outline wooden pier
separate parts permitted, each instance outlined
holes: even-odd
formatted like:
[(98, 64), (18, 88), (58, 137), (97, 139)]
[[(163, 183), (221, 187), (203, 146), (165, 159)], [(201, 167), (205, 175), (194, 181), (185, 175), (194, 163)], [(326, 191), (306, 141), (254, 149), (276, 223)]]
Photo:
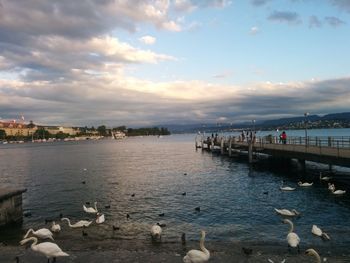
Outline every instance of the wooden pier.
[(2, 226), (11, 223), (17, 223), (22, 221), (22, 193), (26, 192), (26, 189), (0, 188), (0, 226)]
[(253, 162), (253, 157), (262, 154), (274, 157), (279, 157), (299, 160), (302, 163), (309, 161), (332, 165), (350, 167), (350, 137), (289, 137), (285, 143), (281, 143), (276, 137), (270, 136), (250, 138), (244, 140), (240, 137), (230, 136), (207, 137), (201, 136), (196, 136), (196, 148), (202, 148), (203, 150), (218, 151), (222, 154), (226, 154), (230, 156), (234, 153), (243, 153), (247, 155), (250, 163)]

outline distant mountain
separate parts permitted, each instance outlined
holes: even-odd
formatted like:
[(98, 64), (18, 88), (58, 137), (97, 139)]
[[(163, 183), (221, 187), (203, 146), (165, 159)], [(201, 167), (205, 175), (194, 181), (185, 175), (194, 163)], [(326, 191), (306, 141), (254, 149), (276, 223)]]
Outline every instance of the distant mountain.
[[(173, 133), (185, 133), (202, 131), (214, 133), (221, 131), (236, 129), (251, 129), (253, 125), (251, 122), (243, 122), (241, 123), (236, 123), (232, 124), (228, 123), (212, 124), (214, 123), (205, 124), (201, 123), (187, 124), (180, 125), (172, 124), (164, 125)], [(258, 121), (254, 124), (256, 129), (263, 129), (284, 127), (285, 128), (298, 128), (298, 126), (292, 125), (299, 123), (299, 129), (301, 124), (303, 124), (305, 120), (304, 115), (299, 117), (284, 118), (269, 120), (262, 121)], [(344, 112), (342, 113), (336, 113), (328, 114), (323, 116), (315, 115), (311, 115), (307, 116), (307, 120), (309, 123), (313, 123), (329, 121), (337, 121), (346, 122), (350, 123), (350, 112)]]

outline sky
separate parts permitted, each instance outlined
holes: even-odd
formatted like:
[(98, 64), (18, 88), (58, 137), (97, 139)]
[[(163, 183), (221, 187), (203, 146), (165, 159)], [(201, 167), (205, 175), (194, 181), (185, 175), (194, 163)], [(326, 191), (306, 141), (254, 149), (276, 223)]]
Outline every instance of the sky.
[(350, 0), (133, 0), (0, 0), (0, 121), (24, 118), (39, 124), (74, 126), (97, 125), (139, 127), (176, 124), (213, 123), (236, 123), (299, 116), (303, 116), (305, 112), (321, 115), (331, 113), (350, 111)]

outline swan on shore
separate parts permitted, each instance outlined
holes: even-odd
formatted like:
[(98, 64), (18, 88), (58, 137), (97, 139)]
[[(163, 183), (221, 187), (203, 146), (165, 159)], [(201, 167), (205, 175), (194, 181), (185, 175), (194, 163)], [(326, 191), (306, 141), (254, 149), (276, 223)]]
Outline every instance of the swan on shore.
[(299, 186), (304, 187), (308, 187), (313, 185), (313, 182), (310, 183), (306, 182), (302, 183), (300, 180), (298, 183)]
[(201, 232), (200, 247), (201, 250), (191, 250), (187, 253), (183, 259), (183, 262), (186, 263), (203, 263), (208, 261), (210, 257), (210, 252), (205, 248), (204, 243), (206, 233), (202, 230)]
[(84, 205), (83, 204), (83, 208), (86, 213), (90, 213), (94, 214), (98, 213), (97, 206), (97, 202), (94, 202), (94, 208), (92, 207), (88, 207), (88, 208)]
[(151, 229), (151, 236), (153, 240), (157, 240), (157, 239), (161, 240), (162, 228), (158, 225), (160, 224), (156, 224), (152, 226)]
[(62, 218), (61, 221), (67, 221), (69, 226), (69, 227), (74, 228), (84, 227), (88, 227), (93, 221), (81, 220), (72, 225), (70, 222), (71, 221), (67, 218)]
[(61, 231), (61, 229), (60, 225), (55, 223), (55, 221), (52, 222), (51, 231), (57, 233)]
[(101, 224), (105, 222), (105, 218), (104, 214), (97, 213), (96, 223), (99, 224)]
[(29, 237), (31, 238), (22, 239), (24, 240), (20, 241), (20, 245), (24, 245), (26, 243), (30, 241), (34, 241), (33, 242), (31, 245), (31, 249), (44, 255), (48, 258), (48, 263), (50, 260), (50, 258), (53, 258), (53, 262), (55, 262), (56, 257), (67, 256), (69, 256), (70, 255), (66, 253), (62, 251), (62, 250), (57, 244), (50, 242), (45, 242), (38, 244), (37, 245), (38, 239), (35, 237)]
[(292, 210), (284, 209), (275, 209), (277, 208), (274, 209), (276, 212), (277, 213), (284, 216), (299, 216), (300, 214), (297, 210), (293, 209)]
[(300, 239), (298, 235), (294, 232), (294, 226), (292, 222), (288, 219), (284, 219), (283, 222), (283, 223), (288, 224), (290, 225), (290, 229), (288, 234), (287, 235), (286, 240), (287, 238), (288, 245), (289, 247), (293, 247), (293, 248), (297, 247), (298, 251), (299, 252), (300, 252), (299, 243), (300, 243)]
[(30, 233), (31, 233), (37, 237), (43, 239), (49, 239), (54, 240), (53, 238), (53, 234), (49, 229), (45, 228), (42, 228), (35, 231), (33, 229), (29, 229), (23, 238), (24, 239), (26, 239)]
[(329, 235), (321, 230), (317, 225), (313, 225), (311, 231), (314, 235), (318, 236), (326, 240), (330, 240), (330, 239)]
[(321, 263), (321, 258), (317, 252), (313, 249), (308, 249), (304, 252), (306, 253), (304, 254), (315, 257), (316, 261), (314, 262), (318, 263)]

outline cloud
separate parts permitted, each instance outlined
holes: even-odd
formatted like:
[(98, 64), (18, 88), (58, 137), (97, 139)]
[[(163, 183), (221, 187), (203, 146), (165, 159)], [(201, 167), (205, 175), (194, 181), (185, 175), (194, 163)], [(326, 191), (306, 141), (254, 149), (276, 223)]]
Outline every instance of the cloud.
[(253, 26), (250, 30), (250, 35), (255, 35), (259, 33), (260, 31), (258, 27), (257, 26)]
[(327, 22), (330, 26), (335, 27), (336, 27), (346, 24), (345, 22), (336, 17), (325, 17), (326, 24)]
[(317, 16), (310, 16), (309, 21), (309, 27), (312, 28), (316, 27), (318, 28), (322, 26), (322, 22), (319, 20)]
[(155, 44), (156, 40), (157, 39), (151, 36), (144, 36), (140, 38), (139, 37), (139, 41), (143, 43), (148, 45), (152, 45)]
[(251, 0), (251, 3), (256, 6), (262, 6), (266, 4), (272, 0)]
[(274, 21), (282, 23), (294, 24), (298, 24), (301, 23), (301, 20), (296, 12), (282, 11), (274, 11), (268, 18), (268, 20)]
[(197, 6), (192, 3), (192, 1), (188, 0), (175, 0), (174, 5), (175, 12), (176, 11), (181, 12), (185, 12), (189, 13), (197, 9)]
[(343, 11), (344, 10), (350, 13), (350, 2), (347, 0), (330, 0), (330, 1), (333, 5), (338, 7), (339, 9)]
[(227, 71), (220, 73), (213, 76), (213, 78), (222, 79), (228, 78), (232, 76), (233, 74), (233, 72), (231, 71)]

